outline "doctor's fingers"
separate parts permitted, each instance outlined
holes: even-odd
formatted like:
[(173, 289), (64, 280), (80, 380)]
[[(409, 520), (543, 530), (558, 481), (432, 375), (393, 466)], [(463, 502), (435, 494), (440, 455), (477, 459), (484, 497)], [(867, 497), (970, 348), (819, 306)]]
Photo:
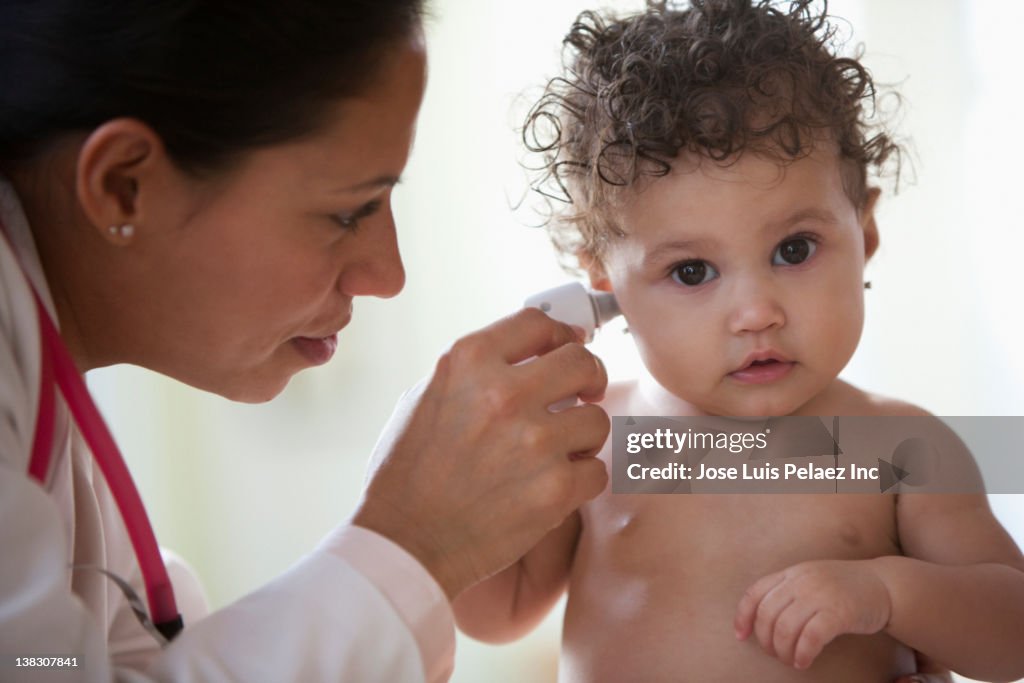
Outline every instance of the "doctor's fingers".
[(576, 509), (583, 503), (594, 498), (602, 492), (607, 486), (609, 477), (605, 463), (597, 458), (584, 458), (569, 463), (572, 469), (574, 485), (573, 494), (568, 502), (567, 514)]
[(584, 503), (600, 494), (607, 487), (608, 477), (605, 463), (599, 459), (591, 457), (574, 460), (563, 459), (533, 475), (528, 485), (514, 504), (523, 509), (531, 510), (533, 515), (541, 515), (535, 519), (545, 519), (544, 531), (548, 531), (562, 523), (568, 515)]
[(589, 458), (597, 455), (605, 443), (611, 430), (611, 421), (604, 409), (594, 404), (582, 404), (550, 415), (547, 420), (556, 427), (559, 441), (558, 448), (572, 459)]
[(554, 320), (536, 308), (526, 308), (506, 317), (458, 341), (453, 350), (461, 345), (473, 348), (478, 345), (482, 351), (498, 354), (506, 363), (515, 364), (536, 356), (541, 356), (565, 344), (581, 341), (582, 333), (568, 325)]
[(563, 345), (544, 355), (514, 367), (516, 375), (523, 380), (522, 389), (543, 400), (543, 406), (547, 406), (577, 396), (588, 402), (598, 401), (603, 398), (608, 381), (607, 373), (602, 361), (579, 343), (574, 342)]

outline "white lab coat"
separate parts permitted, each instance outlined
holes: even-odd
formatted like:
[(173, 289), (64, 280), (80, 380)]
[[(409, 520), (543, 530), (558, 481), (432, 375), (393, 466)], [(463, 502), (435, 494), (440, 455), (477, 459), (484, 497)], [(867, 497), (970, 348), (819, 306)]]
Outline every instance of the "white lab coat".
[[(53, 308), (27, 223), (10, 185), (0, 177), (0, 215), (18, 257), (0, 239), (0, 681), (270, 681), (432, 681), (448, 679), (454, 636), (450, 609), (440, 589), (425, 570), (395, 545), (365, 530), (343, 526), (281, 577), (237, 602), (209, 615), (199, 584), (184, 565), (172, 558), (167, 567), (187, 627), (165, 650), (138, 624), (118, 586), (97, 571), (70, 571), (69, 564), (97, 564), (128, 580), (144, 595), (138, 566), (118, 510), (58, 392), (57, 428), (50, 477), (42, 488), (26, 472), (34, 436), (39, 388), (39, 332), (34, 301), (19, 260), (52, 314)], [(14, 668), (14, 656), (76, 656), (80, 667), (74, 671)], [(382, 565), (402, 567), (398, 588), (388, 588), (374, 572)], [(369, 541), (374, 554), (357, 550)], [(424, 630), (433, 642), (424, 647)]]

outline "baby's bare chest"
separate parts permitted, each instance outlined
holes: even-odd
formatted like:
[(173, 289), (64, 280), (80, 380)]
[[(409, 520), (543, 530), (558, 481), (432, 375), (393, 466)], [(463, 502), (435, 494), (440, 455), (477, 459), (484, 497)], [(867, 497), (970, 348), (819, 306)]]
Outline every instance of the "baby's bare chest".
[[(884, 635), (842, 637), (831, 644), (810, 671), (800, 673), (765, 655), (753, 641), (736, 641), (732, 619), (743, 592), (757, 579), (800, 562), (823, 559), (862, 559), (899, 553), (893, 495), (818, 495), (726, 494), (604, 495), (587, 505), (583, 513), (584, 526), (573, 565), (564, 635), (563, 680), (622, 680), (627, 670), (644, 674), (635, 680), (737, 680), (740, 672), (756, 672), (758, 680), (786, 683), (809, 680), (887, 681), (912, 666), (910, 652)], [(629, 657), (622, 659), (624, 637), (630, 644)], [(665, 634), (671, 634), (672, 646), (666, 646)]]
[(576, 562), (599, 562), (613, 571), (671, 573), (675, 571), (690, 573), (690, 568), (700, 569), (700, 573), (717, 575), (723, 580), (768, 573), (802, 561), (817, 559), (860, 559), (899, 553), (894, 496), (877, 494), (704, 494), (618, 495), (605, 493), (583, 510), (584, 530)]

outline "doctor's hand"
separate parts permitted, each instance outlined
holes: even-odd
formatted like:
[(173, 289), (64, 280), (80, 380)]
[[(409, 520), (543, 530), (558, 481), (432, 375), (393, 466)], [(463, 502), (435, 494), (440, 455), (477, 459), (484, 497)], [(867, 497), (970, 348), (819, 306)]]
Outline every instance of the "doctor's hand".
[[(576, 507), (600, 493), (608, 482), (604, 464), (595, 457), (608, 435), (611, 421), (600, 407), (586, 403), (602, 399), (608, 379), (602, 363), (582, 346), (575, 330), (533, 309), (525, 309), (456, 342), (438, 362), (431, 378), (393, 419), (375, 448), (374, 459), (379, 462), (352, 522), (379, 533), (402, 546), (424, 565), (452, 599), (471, 585), (503, 569), (525, 554), (545, 533), (559, 525)], [(577, 396), (585, 403), (553, 414), (549, 406), (571, 396)]]

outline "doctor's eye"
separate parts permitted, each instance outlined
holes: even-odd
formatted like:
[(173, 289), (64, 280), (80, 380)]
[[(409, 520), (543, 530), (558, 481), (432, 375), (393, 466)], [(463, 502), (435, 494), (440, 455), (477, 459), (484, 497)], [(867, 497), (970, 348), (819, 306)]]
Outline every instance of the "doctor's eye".
[(718, 274), (714, 267), (704, 261), (698, 260), (692, 260), (677, 264), (672, 268), (671, 275), (674, 281), (687, 286), (696, 286), (702, 284), (715, 278)]
[(359, 227), (359, 221), (372, 215), (380, 209), (381, 205), (381, 201), (375, 200), (368, 203), (354, 212), (333, 214), (332, 219), (343, 228), (350, 231), (356, 231)]
[(771, 261), (773, 265), (796, 265), (805, 261), (816, 252), (817, 245), (816, 241), (810, 237), (800, 236), (784, 240), (776, 250)]

